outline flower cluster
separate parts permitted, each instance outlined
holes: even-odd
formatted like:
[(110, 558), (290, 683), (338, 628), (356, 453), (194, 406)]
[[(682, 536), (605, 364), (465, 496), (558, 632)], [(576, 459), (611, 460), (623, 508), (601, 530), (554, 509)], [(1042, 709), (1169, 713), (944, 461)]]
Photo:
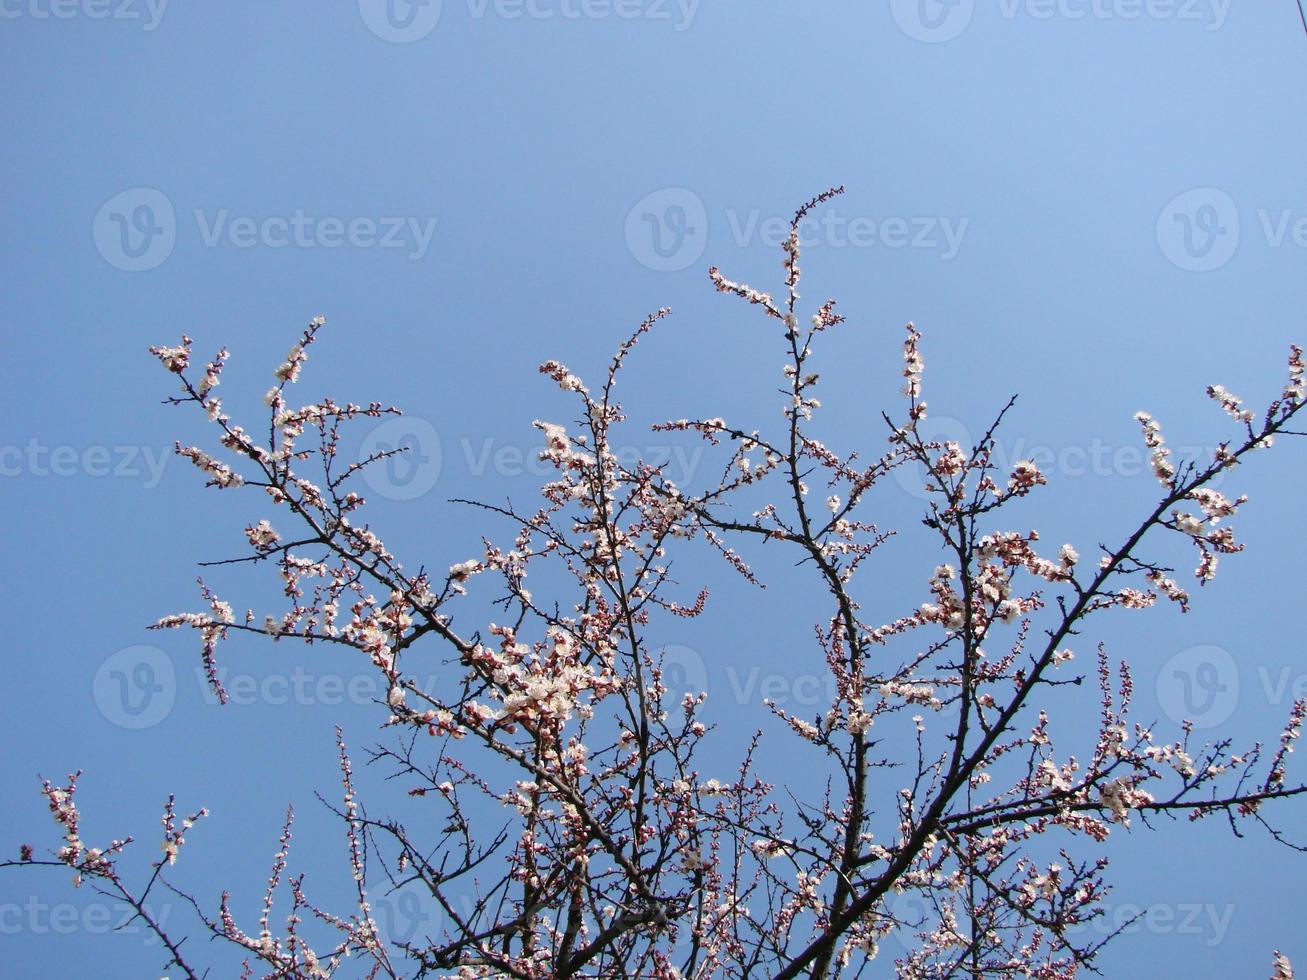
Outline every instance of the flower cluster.
[[(906, 328), (908, 337), (903, 344), (903, 357), (904, 363), (903, 376), (906, 382), (902, 393), (915, 401), (920, 398), (924, 366), (924, 359), (919, 346), (922, 336), (913, 323), (909, 323)], [(924, 404), (919, 407), (924, 415)]]
[(1155, 476), (1165, 486), (1169, 486), (1175, 475), (1175, 466), (1170, 460), (1170, 450), (1166, 447), (1159, 424), (1151, 415), (1143, 411), (1136, 413), (1135, 418), (1141, 425), (1146, 445), (1151, 451), (1151, 463)]
[(1222, 385), (1215, 385), (1207, 387), (1207, 393), (1209, 397), (1218, 402), (1225, 412), (1238, 422), (1250, 423), (1256, 415), (1250, 410), (1243, 408), (1242, 399), (1228, 391)]
[(1283, 397), (1289, 408), (1307, 399), (1307, 388), (1305, 384), (1304, 357), (1303, 348), (1297, 345), (1292, 345), (1289, 362), (1290, 376), (1283, 393)]
[(762, 306), (769, 314), (783, 318), (774, 305), (772, 296), (768, 293), (756, 290), (749, 286), (726, 279), (717, 268), (713, 267), (709, 271), (709, 275), (718, 291), (734, 294), (753, 304)]

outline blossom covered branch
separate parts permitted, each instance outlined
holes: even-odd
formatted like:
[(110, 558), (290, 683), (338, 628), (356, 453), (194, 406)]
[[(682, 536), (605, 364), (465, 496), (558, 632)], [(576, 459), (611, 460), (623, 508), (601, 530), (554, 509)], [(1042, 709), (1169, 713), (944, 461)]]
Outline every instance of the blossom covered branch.
[[(347, 863), (356, 885), (354, 909), (334, 914), (309, 900), (305, 875), (288, 877), (292, 819), (288, 812), (256, 929), (240, 927), (224, 894), (215, 917), (194, 903), (206, 930), (276, 977), (328, 977), (354, 956), (375, 976), (646, 977), (856, 976), (880, 956), (886, 936), (907, 929), (917, 938), (894, 967), (898, 977), (1073, 977), (1103, 946), (1078, 940), (1072, 927), (1101, 916), (1109, 880), (1097, 848), (1117, 829), (1180, 816), (1260, 825), (1281, 840), (1266, 805), (1307, 792), (1287, 771), (1307, 708), (1296, 702), (1272, 746), (1164, 739), (1132, 717), (1133, 668), (1084, 638), (1089, 618), (1171, 602), (1188, 612), (1193, 598), (1165, 554), (1172, 541), (1194, 550), (1199, 585), (1214, 579), (1220, 559), (1244, 550), (1230, 525), (1247, 498), (1223, 496), (1212, 484), (1292, 429), (1305, 400), (1303, 349), (1291, 348), (1285, 385), (1261, 415), (1218, 384), (1207, 391), (1236, 428), (1209, 459), (1176, 459), (1153, 415), (1137, 414), (1161, 495), (1140, 521), (1087, 560), (1085, 542), (1050, 545), (1016, 518), (1014, 504), (1050, 483), (1031, 460), (1000, 469), (994, 450), (1010, 401), (974, 446), (926, 438), (924, 333), (909, 323), (902, 349), (903, 399), (874, 452), (832, 449), (819, 439), (815, 345), (845, 325), (833, 299), (803, 313), (800, 223), (843, 189), (834, 187), (796, 211), (784, 249), (782, 298), (709, 271), (715, 288), (752, 306), (776, 329), (784, 358), (782, 424), (750, 427), (719, 417), (669, 420), (653, 428), (702, 440), (721, 457), (721, 478), (703, 487), (677, 485), (661, 465), (619, 459), (613, 435), (627, 419), (613, 388), (639, 342), (669, 311), (650, 315), (620, 347), (595, 389), (557, 360), (539, 368), (575, 405), (573, 422), (535, 421), (552, 474), (533, 508), (469, 502), (509, 539), (413, 572), (367, 523), (356, 478), (394, 454), (384, 451), (343, 466), (339, 458), (346, 425), (398, 411), (379, 402), (294, 404), (291, 394), (324, 321), (314, 319), (274, 373), (264, 439), (231, 420), (217, 395), (228, 351), (193, 372), (191, 339), (151, 351), (182, 386), (171, 402), (196, 408), (215, 429), (220, 452), (177, 444), (213, 488), (252, 495), (262, 509), (245, 529), (245, 551), (222, 562), (274, 567), (285, 607), (243, 615), (202, 580), (200, 610), (163, 617), (154, 628), (194, 630), (207, 677), (221, 700), (220, 645), (234, 633), (341, 646), (385, 682), (379, 720), (393, 738), (369, 757), (408, 787), (410, 815), (376, 819), (360, 803), (343, 734), (338, 734)], [(705, 692), (673, 693), (656, 639), (665, 622), (709, 614), (707, 591), (682, 588), (671, 576), (672, 555), (705, 548), (754, 585), (766, 584), (749, 555), (765, 542), (789, 549), (822, 587), (822, 607), (811, 609), (814, 665), (830, 674), (832, 699), (810, 718), (767, 702), (772, 729), (758, 732), (736, 769), (710, 772), (700, 760), (714, 717)], [(894, 534), (875, 523), (876, 492), (902, 467), (924, 472), (926, 541), (946, 556), (921, 570), (922, 601), (908, 608), (878, 609), (877, 552)], [(391, 943), (373, 919), (371, 895), (415, 883), (444, 911), (444, 935)], [(45, 787), (67, 839), (53, 861), (105, 879), (126, 842), (93, 852)], [(1090, 738), (1058, 730), (1054, 694), (1095, 691), (1099, 722)], [(788, 794), (771, 743), (785, 739), (785, 756), (825, 779), (817, 798)], [(456, 677), (425, 683), (415, 668), (434, 646), (456, 663)], [(492, 594), (503, 614), (488, 622), (469, 610), (472, 596)], [(273, 905), (284, 888), (291, 898), (283, 933), (272, 932)], [(161, 874), (183, 840), (167, 817)], [(907, 893), (929, 914), (908, 922), (898, 899)], [(1293, 976), (1287, 958), (1275, 953), (1275, 977)], [(1043, 836), (1063, 832), (1055, 861)], [(490, 834), (477, 814), (500, 814)]]

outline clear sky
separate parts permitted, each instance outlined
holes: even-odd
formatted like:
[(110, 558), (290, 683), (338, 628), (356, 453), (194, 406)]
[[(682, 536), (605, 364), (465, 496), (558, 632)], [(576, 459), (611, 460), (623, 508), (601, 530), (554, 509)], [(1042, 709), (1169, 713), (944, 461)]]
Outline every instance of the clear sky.
[[(253, 502), (210, 492), (168, 448), (209, 435), (196, 419), (159, 404), (172, 387), (145, 347), (192, 334), (199, 358), (228, 345), (227, 410), (256, 420), (271, 371), (312, 315), (329, 319), (304, 375), (306, 391), (404, 405), (409, 421), (358, 438), (416, 447), (420, 465), (374, 478), (375, 516), (406, 563), (440, 566), (474, 555), (479, 528), (449, 497), (529, 499), (540, 418), (570, 418), (571, 407), (535, 371), (550, 356), (593, 378), (619, 340), (653, 308), (676, 308), (635, 358), (622, 390), (638, 421), (719, 414), (773, 424), (782, 349), (760, 318), (711, 291), (704, 269), (779, 290), (775, 223), (829, 184), (849, 187), (810, 230), (808, 297), (838, 296), (851, 322), (825, 349), (827, 443), (880, 448), (880, 409), (894, 407), (901, 325), (912, 318), (925, 330), (926, 394), (942, 427), (976, 434), (1012, 392), (1022, 395), (1001, 447), (1014, 459), (1040, 453), (1054, 484), (1027, 512), (1050, 540), (1117, 541), (1157, 490), (1140, 463), (1135, 410), (1151, 410), (1177, 446), (1204, 447), (1229, 430), (1202, 390), (1218, 381), (1259, 405), (1279, 390), (1289, 341), (1307, 341), (1306, 41), (1293, 0), (892, 0), (500, 0), (166, 3), (161, 0), (0, 0), (1, 141), (0, 358), (6, 682), (0, 686), (0, 848), (56, 839), (36, 781), (80, 768), (88, 839), (140, 832), (140, 866), (155, 856), (159, 804), (174, 790), (182, 808), (211, 807), (176, 870), (211, 910), (224, 886), (250, 923), (287, 802), (302, 806), (295, 858), (328, 895), (345, 873), (338, 829), (312, 795), (337, 796), (332, 724), (358, 747), (372, 742), (376, 692), (362, 666), (315, 649), (233, 643), (223, 657), (238, 702), (221, 709), (207, 701), (191, 636), (144, 631), (161, 614), (196, 607), (194, 562), (237, 554)], [(1247, 544), (1183, 619), (1170, 609), (1103, 623), (1113, 653), (1135, 661), (1139, 715), (1172, 730), (1184, 707), (1247, 741), (1276, 735), (1296, 690), (1307, 687), (1301, 620), (1305, 444), (1264, 455), (1227, 484), (1253, 498), (1237, 525)], [(1102, 962), (1107, 977), (1263, 977), (1277, 945), (1307, 965), (1300, 890), (1305, 860), (1255, 834), (1236, 841), (1216, 823), (1115, 840), (1115, 920), (1149, 914)], [(708, 685), (727, 761), (765, 695), (815, 705), (811, 619), (782, 566), (766, 603), (709, 562), (679, 572), (716, 588), (708, 616), (666, 634), (689, 678)], [(105, 935), (122, 911), (55, 873), (0, 874), (0, 976), (156, 977), (164, 957), (137, 931)], [(888, 619), (922, 598), (935, 556), (902, 545), (881, 560)], [(255, 574), (215, 576), (238, 607), (273, 608), (275, 586)], [(910, 482), (885, 487), (878, 520), (911, 528), (921, 505)], [(426, 921), (409, 896), (377, 899), (400, 936)], [(713, 475), (692, 449), (673, 460), (691, 485)], [(633, 427), (629, 449), (668, 454), (672, 444)], [(160, 895), (161, 913), (182, 922), (186, 910)], [(1302, 831), (1301, 806), (1281, 819)]]

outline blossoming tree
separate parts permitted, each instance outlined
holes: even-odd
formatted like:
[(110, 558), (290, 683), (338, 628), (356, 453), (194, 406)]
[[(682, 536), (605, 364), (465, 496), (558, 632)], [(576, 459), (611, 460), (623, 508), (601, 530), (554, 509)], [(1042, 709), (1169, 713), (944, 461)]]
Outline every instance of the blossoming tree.
[[(216, 429), (223, 454), (178, 445), (214, 488), (255, 494), (271, 515), (246, 528), (249, 564), (275, 567), (289, 605), (268, 615), (242, 614), (202, 583), (203, 609), (165, 617), (155, 627), (194, 629), (209, 682), (221, 700), (220, 642), (236, 633), (341, 646), (379, 673), (388, 693), (377, 720), (388, 732), (372, 759), (402, 777), (422, 815), (411, 823), (373, 817), (358, 797), (345, 738), (338, 728), (343, 830), (357, 901), (336, 911), (316, 905), (303, 875), (289, 877), (292, 822), (289, 814), (257, 923), (239, 923), (227, 900), (193, 899), (198, 929), (240, 948), (249, 976), (325, 978), (356, 969), (377, 977), (825, 977), (896, 973), (901, 978), (1075, 977), (1104, 943), (1083, 941), (1075, 928), (1101, 915), (1109, 871), (1100, 847), (1117, 828), (1174, 816), (1261, 825), (1279, 839), (1266, 805), (1307, 791), (1286, 770), (1307, 706), (1296, 702), (1271, 746), (1161, 739), (1131, 718), (1132, 669), (1086, 639), (1087, 620), (1112, 609), (1143, 610), (1164, 599), (1189, 609), (1190, 592), (1154, 552), (1166, 536), (1193, 546), (1199, 582), (1212, 580), (1220, 557), (1241, 551), (1230, 523), (1245, 499), (1224, 496), (1212, 482), (1292, 430), (1305, 401), (1303, 350), (1292, 347), (1283, 391), (1259, 414), (1220, 386), (1207, 393), (1234, 425), (1210, 459), (1177, 459), (1151, 415), (1137, 415), (1160, 496), (1130, 531), (1089, 559), (1008, 521), (1009, 506), (1047, 483), (1032, 461), (1000, 471), (994, 453), (1005, 408), (974, 446), (926, 438), (921, 332), (907, 326), (902, 407), (885, 416), (884, 452), (872, 460), (828, 447), (814, 436), (814, 345), (844, 322), (832, 300), (801, 316), (799, 222), (842, 188), (807, 202), (791, 222), (780, 298), (710, 271), (711, 282), (773, 324), (786, 353), (783, 424), (755, 427), (719, 418), (672, 420), (654, 428), (716, 447), (724, 476), (707, 487), (677, 486), (657, 464), (624, 465), (611, 448), (623, 416), (613, 386), (637, 343), (668, 311), (658, 310), (621, 346), (596, 389), (553, 360), (540, 369), (576, 402), (575, 425), (536, 422), (553, 475), (533, 509), (472, 504), (513, 531), (442, 574), (414, 570), (365, 522), (357, 477), (393, 453), (341, 463), (342, 433), (350, 422), (397, 411), (375, 402), (295, 404), (290, 394), (324, 322), (315, 318), (277, 370), (262, 440), (232, 420), (217, 394), (227, 351), (195, 370), (190, 339), (152, 350), (181, 388), (169, 401), (199, 409)], [(750, 550), (761, 543), (788, 550), (819, 583), (825, 604), (805, 614), (816, 625), (812, 660), (831, 675), (833, 698), (810, 718), (774, 704), (736, 769), (705, 772), (696, 754), (713, 721), (706, 694), (672, 692), (651, 633), (659, 620), (703, 614), (706, 592), (680, 592), (667, 570), (674, 551), (706, 545), (751, 583)], [(8, 866), (61, 866), (131, 905), (166, 945), (172, 971), (193, 979), (205, 971), (146, 908), (204, 809), (180, 820), (171, 799), (163, 812), (163, 853), (134, 888), (125, 870), (131, 837), (94, 846), (83, 839), (73, 777), (42, 788), (64, 842), (46, 857), (26, 845)], [(921, 468), (929, 497), (923, 526), (950, 560), (922, 573), (929, 597), (908, 609), (876, 610), (863, 583), (889, 533), (871, 522), (876, 492), (899, 467)], [(378, 927), (371, 901), (396, 885), (417, 884), (444, 910), (444, 934), (394, 943)], [(1077, 745), (1056, 744), (1044, 697), (1089, 676), (1100, 721)], [(828, 788), (817, 798), (793, 798), (758, 748), (777, 740)], [(497, 579), (503, 613), (497, 622), (468, 621), (462, 597)], [(437, 686), (422, 683), (409, 665), (434, 644), (458, 667)], [(916, 937), (890, 967), (881, 943), (903, 928)], [(487, 835), (471, 814), (498, 807), (506, 828)], [(547, 565), (550, 595), (532, 593), (527, 579)], [(1274, 977), (1292, 977), (1288, 959), (1274, 953)], [(905, 923), (903, 894), (927, 914)], [(280, 929), (272, 918), (283, 891), (290, 907)]]

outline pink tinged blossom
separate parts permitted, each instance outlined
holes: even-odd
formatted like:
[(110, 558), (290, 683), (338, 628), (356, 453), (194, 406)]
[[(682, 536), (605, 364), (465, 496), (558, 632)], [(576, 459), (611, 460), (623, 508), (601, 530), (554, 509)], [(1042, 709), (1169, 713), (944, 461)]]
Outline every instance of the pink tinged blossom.
[(1292, 405), (1296, 405), (1307, 399), (1307, 388), (1304, 383), (1304, 357), (1303, 348), (1297, 345), (1292, 345), (1289, 362), (1290, 376), (1283, 394), (1284, 400)]
[(1054, 792), (1064, 792), (1070, 790), (1073, 784), (1072, 780), (1064, 769), (1058, 766), (1052, 760), (1044, 759), (1036, 769), (1041, 782)]
[(1170, 450), (1165, 446), (1159, 425), (1151, 415), (1143, 411), (1136, 413), (1135, 418), (1141, 425), (1146, 445), (1151, 451), (1151, 463), (1155, 477), (1165, 486), (1169, 487), (1175, 475), (1174, 465), (1170, 461)]
[(1239, 506), (1247, 502), (1247, 496), (1241, 496), (1234, 501), (1228, 499), (1218, 491), (1207, 487), (1199, 487), (1191, 491), (1187, 496), (1198, 502), (1208, 521), (1214, 524), (1219, 523), (1221, 519), (1233, 515)]
[(1109, 811), (1109, 819), (1113, 822), (1128, 826), (1130, 811), (1151, 804), (1154, 800), (1150, 793), (1137, 789), (1127, 778), (1118, 778), (1101, 785), (1099, 792), (1099, 804)]
[(1207, 388), (1208, 396), (1219, 403), (1222, 408), (1235, 420), (1244, 423), (1249, 423), (1255, 418), (1253, 411), (1242, 408), (1242, 399), (1228, 391), (1222, 385), (1214, 385)]
[(457, 581), (463, 581), (482, 570), (484, 566), (477, 560), (473, 559), (451, 565), (449, 572), (451, 578)]
[(968, 459), (957, 442), (946, 442), (942, 452), (935, 462), (933, 469), (935, 473), (946, 476), (957, 476), (965, 470)]
[(541, 365), (539, 369), (540, 373), (548, 375), (555, 380), (564, 391), (570, 391), (588, 394), (587, 390), (579, 377), (569, 371), (566, 366), (557, 361), (551, 360)]
[(242, 477), (225, 464), (196, 447), (182, 447), (179, 443), (174, 451), (180, 456), (189, 460), (199, 469), (209, 475), (208, 485), (226, 489), (240, 487), (244, 482)]
[(766, 838), (755, 840), (751, 845), (752, 852), (757, 856), (768, 859), (779, 857), (788, 854), (793, 845), (788, 841)]
[(915, 400), (921, 393), (921, 386), (924, 369), (924, 359), (918, 348), (922, 335), (912, 322), (905, 326), (908, 336), (903, 345), (903, 356), (904, 364), (903, 375), (905, 383), (902, 393)]
[(1149, 608), (1155, 604), (1157, 598), (1155, 594), (1131, 588), (1124, 588), (1119, 591), (1118, 596), (1121, 605), (1129, 609), (1142, 609)]
[(782, 318), (782, 314), (777, 310), (769, 293), (758, 291), (747, 285), (726, 279), (715, 266), (709, 269), (709, 276), (717, 290), (721, 292), (731, 293), (745, 299), (752, 304), (763, 306), (770, 315)]
[(851, 735), (858, 736), (864, 734), (872, 727), (874, 720), (873, 715), (861, 710), (850, 712), (846, 725), (847, 730)]
[(1147, 576), (1150, 582), (1164, 595), (1170, 600), (1178, 604), (1183, 612), (1187, 612), (1190, 597), (1187, 591), (1179, 586), (1175, 581), (1159, 571), (1150, 571)]
[(1047, 480), (1033, 460), (1021, 460), (1016, 463), (1008, 479), (1007, 493), (1017, 495), (1024, 495), (1037, 486), (1046, 484)]
[(183, 335), (181, 345), (172, 347), (154, 346), (149, 348), (149, 352), (157, 357), (167, 370), (179, 374), (184, 373), (189, 364), (192, 341), (188, 336)]
[[(229, 354), (226, 348), (222, 348), (215, 357), (214, 361), (207, 363), (205, 374), (197, 385), (197, 390), (200, 395), (204, 396), (220, 383), (220, 375)], [(214, 415), (211, 411), (210, 419), (214, 419)]]
[(285, 361), (276, 369), (275, 376), (280, 383), (295, 383), (308, 356), (305, 349), (308, 343), (312, 343), (312, 332), (325, 324), (325, 317), (318, 316), (311, 321), (310, 328), (301, 342), (293, 345)]
[(256, 525), (247, 527), (245, 531), (247, 538), (252, 546), (261, 553), (265, 553), (274, 549), (280, 540), (280, 536), (271, 526), (267, 519), (259, 521)]

